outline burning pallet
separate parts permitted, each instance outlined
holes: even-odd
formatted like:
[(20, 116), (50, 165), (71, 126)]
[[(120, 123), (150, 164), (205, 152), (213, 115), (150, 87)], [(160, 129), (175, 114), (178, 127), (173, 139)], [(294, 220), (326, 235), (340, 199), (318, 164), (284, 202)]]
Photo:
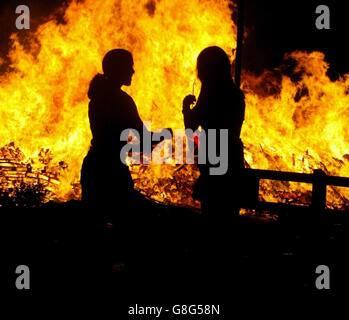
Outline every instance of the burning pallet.
[(55, 185), (59, 184), (59, 181), (55, 175), (50, 173), (43, 173), (38, 171), (33, 173), (32, 167), (29, 163), (27, 164), (20, 163), (10, 159), (0, 159), (0, 177), (5, 179), (9, 184), (13, 184), (18, 181), (22, 181), (28, 183), (32, 183), (43, 184), (49, 188), (50, 183)]
[(39, 171), (34, 171), (29, 163), (22, 163), (10, 159), (2, 158), (0, 161), (0, 197), (1, 201), (0, 206), (18, 206), (31, 207), (40, 205), (48, 194), (54, 190), (54, 186), (59, 184), (59, 181), (55, 175), (51, 173)]

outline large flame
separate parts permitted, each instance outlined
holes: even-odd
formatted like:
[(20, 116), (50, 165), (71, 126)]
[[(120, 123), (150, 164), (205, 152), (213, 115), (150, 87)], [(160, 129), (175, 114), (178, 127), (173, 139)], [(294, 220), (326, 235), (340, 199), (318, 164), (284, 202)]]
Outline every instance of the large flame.
[[(183, 128), (181, 102), (184, 96), (198, 90), (195, 72), (195, 60), (200, 51), (209, 45), (219, 45), (230, 55), (236, 44), (236, 28), (231, 18), (231, 3), (227, 0), (177, 0), (165, 1), (91, 0), (79, 1), (73, 0), (65, 12), (63, 25), (53, 19), (40, 26), (30, 39), (30, 49), (25, 49), (16, 34), (12, 34), (13, 45), (9, 52), (13, 71), (2, 75), (0, 79), (0, 110), (3, 121), (0, 130), (0, 146), (13, 142), (22, 150), (20, 160), (24, 163), (30, 161), (34, 168), (54, 172), (60, 182), (53, 187), (56, 198), (62, 200), (80, 197), (77, 188), (82, 161), (89, 147), (91, 136), (87, 114), (88, 99), (86, 94), (90, 80), (97, 72), (101, 72), (101, 60), (105, 53), (113, 48), (122, 47), (133, 52), (136, 70), (131, 87), (125, 88), (135, 100), (143, 120), (152, 120), (152, 130), (162, 127)], [(265, 77), (256, 78), (252, 76), (245, 77), (243, 85), (246, 96), (246, 119), (243, 129), (243, 140), (246, 146), (245, 157), (250, 166), (256, 168), (309, 172), (314, 168), (322, 167), (330, 174), (349, 176), (348, 151), (348, 76), (332, 83), (326, 74), (328, 67), (321, 52), (308, 53), (296, 52), (291, 54), (302, 74), (298, 82), (292, 82), (289, 77), (283, 75), (281, 83), (271, 84), (278, 89), (277, 94), (268, 95), (257, 88), (266, 86)], [(190, 187), (198, 175), (194, 166), (153, 165), (146, 167), (133, 167), (133, 175), (137, 187), (152, 194), (155, 198), (186, 205), (197, 205), (190, 197)], [(101, 169), (105, 175), (108, 170), (113, 170), (113, 162), (119, 159), (106, 159), (106, 167)], [(270, 184), (263, 190), (265, 198), (270, 198), (274, 187)], [(301, 191), (308, 190), (302, 186)]]
[[(245, 83), (247, 106), (247, 115), (243, 130), (243, 139), (246, 146), (245, 157), (248, 163), (253, 167), (268, 169), (310, 173), (315, 169), (321, 169), (328, 174), (349, 177), (349, 130), (348, 126), (349, 118), (349, 97), (348, 92), (349, 76), (345, 75), (332, 82), (327, 75), (329, 65), (324, 60), (324, 54), (320, 52), (307, 53), (297, 51), (285, 56), (296, 62), (294, 73), (298, 79), (292, 81), (290, 77), (282, 76), (281, 84), (273, 84), (274, 79), (267, 72), (258, 79), (248, 76)], [(328, 203), (332, 206), (339, 206), (348, 205), (349, 193), (343, 188), (328, 187)], [(267, 95), (263, 97), (263, 91), (256, 95), (260, 87), (265, 91), (271, 87), (278, 92), (274, 95)], [(270, 198), (273, 189), (269, 182), (265, 197)], [(300, 191), (306, 192), (310, 189), (310, 185), (302, 185), (298, 187)], [(280, 190), (280, 184), (277, 184), (280, 191), (284, 191), (289, 187), (289, 183), (284, 183)]]

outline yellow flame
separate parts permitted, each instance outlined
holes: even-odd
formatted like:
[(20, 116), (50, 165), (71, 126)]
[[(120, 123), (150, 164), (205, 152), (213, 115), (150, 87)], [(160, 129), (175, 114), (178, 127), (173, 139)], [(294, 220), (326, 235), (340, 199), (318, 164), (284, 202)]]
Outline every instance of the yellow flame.
[[(15, 33), (11, 37), (14, 43), (8, 55), (12, 62), (11, 66), (15, 71), (1, 76), (0, 93), (0, 110), (3, 121), (0, 132), (0, 141), (3, 145), (12, 141), (39, 167), (38, 152), (41, 148), (49, 148), (53, 157), (52, 164), (63, 160), (68, 164), (68, 168), (60, 172), (60, 184), (56, 189), (56, 196), (61, 199), (67, 199), (72, 196), (71, 183), (79, 181), (80, 167), (89, 146), (91, 137), (87, 115), (88, 98), (86, 94), (90, 80), (97, 72), (101, 72), (101, 61), (105, 53), (111, 49), (121, 47), (130, 50), (134, 56), (136, 73), (131, 87), (125, 89), (133, 96), (143, 120), (151, 120), (153, 129), (164, 127), (182, 128), (181, 102), (184, 95), (191, 93), (191, 88), (195, 74), (195, 59), (201, 50), (210, 45), (220, 45), (229, 53), (235, 45), (235, 31), (231, 19), (227, 1), (200, 0), (186, 1), (181, 0), (167, 1), (143, 1), (113, 0), (105, 1), (87, 0), (83, 2), (73, 1), (66, 10), (64, 17), (66, 24), (58, 24), (53, 20), (41, 25), (30, 40), (31, 49), (26, 52)], [(110, 170), (117, 159), (106, 159), (106, 163)]]
[[(297, 63), (295, 72), (300, 72), (302, 78), (297, 82), (292, 82), (289, 77), (283, 76), (278, 94), (264, 97), (253, 92), (258, 86), (258, 82), (265, 80), (265, 74), (258, 79), (248, 76), (244, 84), (246, 95), (246, 120), (243, 127), (242, 135), (246, 147), (245, 154), (246, 159), (251, 166), (258, 168), (310, 173), (315, 169), (320, 168), (332, 175), (349, 176), (349, 152), (348, 127), (349, 115), (348, 74), (333, 82), (329, 78), (326, 73), (330, 65), (324, 61), (324, 54), (320, 52), (308, 53), (297, 51), (286, 56), (294, 59)], [(329, 200), (333, 200), (339, 188), (329, 188), (330, 195)], [(305, 191), (309, 188), (300, 188)], [(345, 193), (347, 200), (349, 194)], [(264, 88), (268, 87), (264, 83)], [(298, 94), (303, 91), (303, 95)]]
[[(11, 37), (13, 44), (9, 54), (13, 71), (2, 75), (0, 79), (0, 113), (3, 120), (0, 130), (0, 144), (4, 145), (13, 141), (32, 162), (33, 168), (42, 168), (43, 164), (39, 152), (42, 148), (49, 149), (50, 164), (58, 169), (60, 183), (54, 187), (57, 198), (61, 200), (80, 197), (71, 186), (79, 181), (81, 162), (89, 147), (91, 136), (87, 115), (88, 99), (86, 94), (90, 80), (97, 72), (101, 72), (101, 61), (105, 53), (111, 49), (119, 47), (130, 50), (134, 56), (136, 70), (131, 87), (124, 88), (134, 98), (143, 120), (152, 120), (152, 130), (162, 127), (183, 128), (181, 105), (184, 96), (200, 90), (195, 73), (195, 61), (200, 51), (210, 45), (219, 45), (233, 58), (233, 50), (236, 46), (236, 28), (231, 19), (231, 11), (228, 0), (179, 0), (165, 1), (91, 0), (79, 1), (73, 0), (64, 13), (65, 24), (59, 24), (53, 19), (40, 26), (30, 39), (30, 49), (25, 49), (15, 33)], [(300, 82), (292, 82), (289, 77), (283, 75), (281, 85), (271, 81), (271, 86), (280, 89), (277, 95), (265, 95), (265, 75), (258, 78), (247, 74), (243, 80), (243, 86), (246, 96), (246, 118), (243, 128), (242, 137), (246, 146), (245, 155), (247, 161), (252, 167), (257, 168), (305, 172), (321, 167), (331, 174), (349, 176), (348, 75), (332, 83), (326, 74), (328, 67), (321, 52), (306, 53), (294, 52), (290, 56), (297, 61), (298, 69), (303, 71)], [(151, 189), (158, 199), (166, 199), (172, 202), (197, 206), (191, 198), (183, 195), (191, 186), (198, 174), (194, 167), (152, 166), (146, 167), (133, 167), (137, 188)], [(114, 159), (106, 159), (106, 170), (112, 170)], [(308, 94), (295, 99), (300, 90), (307, 90)], [(69, 167), (57, 166), (60, 161), (64, 161)], [(267, 190), (273, 190), (273, 185), (269, 184)], [(268, 199), (268, 191), (263, 195)]]

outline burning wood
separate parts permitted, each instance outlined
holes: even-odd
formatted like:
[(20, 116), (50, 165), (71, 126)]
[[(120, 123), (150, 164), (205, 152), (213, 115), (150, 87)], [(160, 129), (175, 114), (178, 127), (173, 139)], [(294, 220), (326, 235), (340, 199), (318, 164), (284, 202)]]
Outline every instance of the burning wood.
[[(230, 54), (236, 47), (236, 25), (231, 18), (233, 8), (228, 0), (186, 1), (182, 0), (149, 2), (85, 0), (71, 2), (64, 14), (65, 24), (61, 24), (53, 18), (42, 25), (31, 36), (24, 45), (16, 34), (11, 35), (12, 45), (9, 54), (12, 71), (0, 75), (0, 111), (6, 120), (0, 131), (0, 144), (9, 144), (9, 136), (21, 150), (20, 154), (16, 148), (7, 148), (1, 167), (3, 181), (13, 181), (22, 177), (43, 183), (52, 189), (52, 198), (64, 201), (72, 198), (79, 199), (79, 181), (81, 164), (89, 146), (91, 137), (87, 116), (88, 99), (86, 95), (89, 80), (101, 69), (100, 62), (104, 54), (112, 48), (121, 46), (132, 51), (135, 59), (135, 74), (131, 88), (127, 89), (137, 103), (142, 119), (151, 120), (155, 130), (161, 127), (184, 128), (181, 112), (181, 99), (193, 86), (196, 56), (204, 47), (217, 44)], [(281, 67), (273, 72), (267, 71), (259, 77), (246, 73), (241, 81), (246, 97), (246, 118), (241, 136), (245, 146), (245, 160), (251, 168), (256, 168), (309, 173), (316, 168), (324, 168), (330, 175), (349, 176), (348, 137), (349, 76), (344, 76), (332, 82), (326, 74), (329, 66), (321, 52), (308, 53), (297, 51), (285, 56), (285, 61), (293, 60), (293, 71), (286, 74)], [(143, 169), (133, 167), (136, 187), (155, 198), (182, 205), (197, 206), (189, 196), (192, 183), (198, 175), (193, 167), (186, 166), (177, 171), (170, 165), (163, 165), (160, 170), (156, 165)], [(337, 203), (338, 198), (349, 199), (348, 191), (329, 188), (329, 203)], [(279, 193), (272, 185), (261, 189), (261, 195), (265, 200)], [(294, 194), (287, 195), (289, 199), (299, 198), (300, 194), (307, 195), (308, 190), (300, 186)], [(200, 86), (194, 86), (195, 95), (199, 92)], [(49, 149), (48, 153), (40, 152), (40, 148)], [(105, 159), (112, 165), (114, 159)]]

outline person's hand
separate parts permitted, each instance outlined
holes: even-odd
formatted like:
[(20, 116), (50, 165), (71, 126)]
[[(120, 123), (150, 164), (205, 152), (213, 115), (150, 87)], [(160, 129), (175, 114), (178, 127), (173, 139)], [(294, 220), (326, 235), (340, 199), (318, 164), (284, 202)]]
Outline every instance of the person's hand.
[(183, 107), (182, 112), (184, 113), (189, 110), (190, 110), (191, 105), (196, 101), (196, 97), (193, 95), (188, 95), (184, 98), (183, 103)]

